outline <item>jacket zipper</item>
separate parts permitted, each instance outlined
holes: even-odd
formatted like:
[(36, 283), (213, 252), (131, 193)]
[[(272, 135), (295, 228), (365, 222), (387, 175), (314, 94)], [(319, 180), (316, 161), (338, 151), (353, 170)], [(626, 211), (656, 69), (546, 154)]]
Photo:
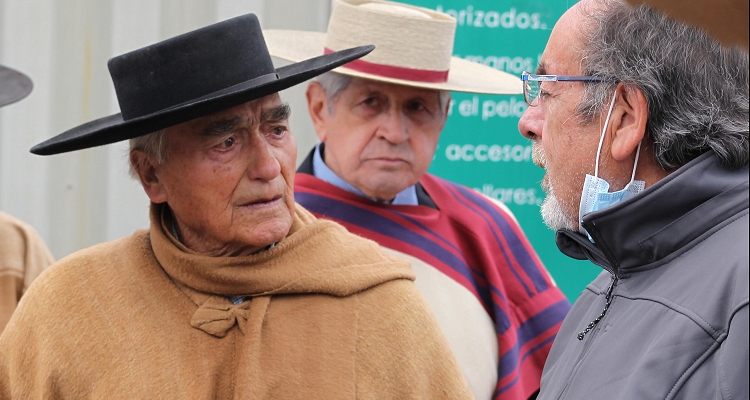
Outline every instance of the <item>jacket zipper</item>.
[[(577, 336), (578, 340), (583, 340), (583, 337), (594, 328), (597, 324), (601, 322), (606, 315), (606, 313), (610, 306), (613, 298), (613, 292), (616, 285), (619, 281), (619, 279), (616, 274), (607, 267), (601, 266), (611, 273), (612, 281), (607, 290), (605, 307), (601, 314), (595, 319), (581, 332)], [(589, 338), (589, 340), (585, 344), (578, 361), (569, 376), (563, 390), (558, 397), (558, 400), (563, 399), (573, 378), (577, 373), (583, 361), (586, 357), (590, 347), (596, 336), (596, 331)]]
[(612, 275), (612, 281), (607, 289), (605, 306), (601, 314), (591, 322), (588, 325), (583, 331), (578, 333), (577, 337), (579, 341), (583, 340), (585, 335), (589, 332), (603, 319), (607, 312), (611, 304), (612, 298), (612, 293), (618, 281), (617, 275)]

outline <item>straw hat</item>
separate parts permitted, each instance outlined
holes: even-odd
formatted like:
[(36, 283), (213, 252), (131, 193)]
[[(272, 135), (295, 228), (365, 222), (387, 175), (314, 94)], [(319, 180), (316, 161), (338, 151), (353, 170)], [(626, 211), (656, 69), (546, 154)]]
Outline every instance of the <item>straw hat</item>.
[(41, 155), (49, 155), (82, 149), (134, 138), (272, 94), (298, 84), (362, 56), (373, 50), (371, 45), (340, 51), (309, 59), (275, 70), (268, 52), (257, 17), (251, 13), (211, 25), (110, 59), (108, 64), (121, 112), (80, 125), (34, 146), (30, 152)]
[(499, 94), (521, 94), (520, 78), (493, 68), (452, 56), (456, 22), (451, 16), (433, 10), (398, 3), (375, 0), (335, 0), (328, 27), (327, 33), (304, 31), (280, 30), (265, 30), (264, 34), (269, 51), (272, 56), (295, 62), (326, 53), (364, 44), (375, 44), (375, 50), (364, 57), (332, 71), (356, 77), (421, 88), (476, 93)]
[(0, 106), (7, 105), (22, 99), (30, 93), (33, 87), (31, 80), (27, 76), (20, 72), (0, 65)]

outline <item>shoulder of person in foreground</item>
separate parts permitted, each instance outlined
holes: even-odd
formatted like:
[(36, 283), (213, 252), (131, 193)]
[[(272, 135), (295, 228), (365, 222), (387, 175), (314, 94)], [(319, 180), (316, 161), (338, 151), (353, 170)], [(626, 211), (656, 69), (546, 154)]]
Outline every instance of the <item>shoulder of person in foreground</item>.
[(70, 255), (51, 265), (34, 283), (24, 295), (17, 309), (0, 337), (0, 398), (39, 398), (47, 396), (54, 382), (48, 380), (60, 373), (74, 374), (69, 367), (75, 364), (75, 358), (70, 356), (76, 353), (77, 332), (100, 322), (108, 317), (93, 307), (101, 296), (117, 295), (117, 288), (124, 285), (137, 285), (140, 278), (136, 276), (128, 278), (128, 271), (119, 271), (123, 258), (140, 257), (132, 254), (137, 247), (149, 244), (145, 230), (132, 236), (84, 249)]
[(43, 240), (31, 226), (7, 214), (0, 212), (0, 333), (2, 331), (14, 312), (21, 297), (36, 278), (54, 261), (52, 255)]
[[(473, 235), (475, 239), (472, 247), (482, 247), (483, 251), (493, 255), (489, 258), (500, 260), (503, 255), (512, 256), (514, 264), (518, 265), (527, 273), (533, 275), (530, 279), (538, 283), (538, 287), (547, 296), (567, 301), (567, 299), (559, 288), (539, 257), (515, 216), (508, 206), (499, 200), (478, 192), (467, 187), (426, 173), (422, 182), (428, 187), (451, 199), (446, 201), (452, 207), (446, 207), (443, 211), (448, 213), (450, 218), (469, 235)], [(510, 299), (517, 304), (524, 303), (525, 295), (518, 298)], [(504, 259), (502, 263), (508, 263), (509, 259)], [(537, 295), (530, 295), (529, 298), (535, 298)], [(563, 316), (568, 310), (563, 310)]]
[(387, 282), (358, 294), (356, 382), (357, 381), (357, 398), (440, 399), (469, 399), (473, 398), (466, 381), (436, 321), (424, 299), (411, 280), (402, 279)]
[(23, 270), (24, 291), (41, 272), (54, 262), (54, 258), (43, 240), (31, 226), (7, 214), (0, 212), (0, 274), (6, 269)]

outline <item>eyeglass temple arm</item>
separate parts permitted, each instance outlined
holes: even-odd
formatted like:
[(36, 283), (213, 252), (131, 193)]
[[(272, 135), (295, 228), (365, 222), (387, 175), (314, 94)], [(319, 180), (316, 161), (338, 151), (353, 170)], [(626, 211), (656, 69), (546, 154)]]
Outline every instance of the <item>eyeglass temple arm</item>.
[(584, 81), (601, 82), (614, 81), (613, 79), (597, 77), (589, 76), (562, 76), (558, 75), (557, 78), (558, 81)]
[(522, 81), (582, 81), (601, 82), (605, 82), (609, 81), (613, 82), (617, 81), (615, 79), (590, 76), (576, 76), (554, 75), (538, 75), (526, 73), (521, 76)]

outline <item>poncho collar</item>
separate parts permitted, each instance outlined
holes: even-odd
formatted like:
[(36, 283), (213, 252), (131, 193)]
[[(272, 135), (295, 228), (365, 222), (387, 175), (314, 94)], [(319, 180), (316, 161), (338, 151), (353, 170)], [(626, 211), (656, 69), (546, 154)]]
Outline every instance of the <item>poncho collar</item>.
[(315, 293), (339, 296), (347, 296), (391, 280), (400, 279), (415, 280), (408, 261), (396, 259), (382, 252), (376, 243), (349, 233), (345, 228), (333, 222), (318, 219), (300, 206), (296, 204), (292, 227), (288, 235), (273, 248), (250, 256), (236, 257), (210, 257), (196, 253), (188, 249), (175, 238), (163, 218), (165, 205), (152, 204), (150, 233), (152, 248), (157, 259), (167, 274), (180, 285), (208, 294), (228, 296), (240, 295), (249, 297), (282, 294), (304, 294)]

